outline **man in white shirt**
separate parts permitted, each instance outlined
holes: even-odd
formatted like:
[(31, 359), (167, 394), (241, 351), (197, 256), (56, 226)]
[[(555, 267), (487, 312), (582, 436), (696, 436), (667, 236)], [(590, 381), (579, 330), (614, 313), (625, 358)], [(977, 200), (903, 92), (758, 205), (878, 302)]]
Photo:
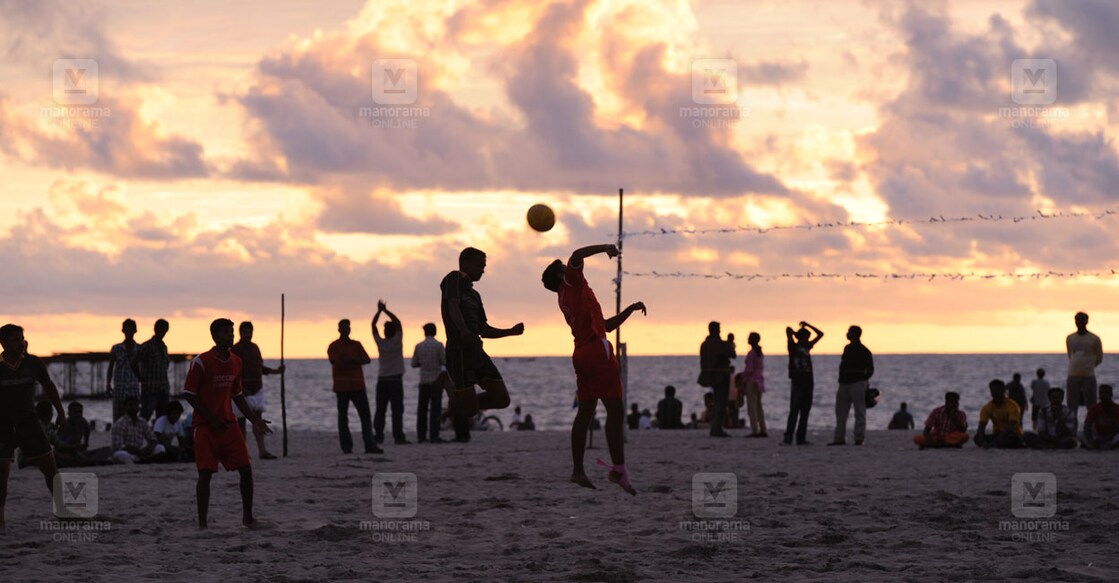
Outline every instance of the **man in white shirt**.
[(1066, 338), (1066, 348), (1068, 357), (1067, 402), (1073, 417), (1077, 418), (1079, 405), (1090, 406), (1097, 402), (1097, 383), (1094, 369), (1102, 362), (1103, 356), (1102, 343), (1099, 337), (1086, 329), (1090, 317), (1085, 312), (1078, 312), (1074, 318), (1077, 330)]
[(430, 440), (431, 444), (444, 442), (439, 436), (440, 422), (442, 411), (442, 389), (434, 382), (446, 368), (445, 346), (435, 338), (437, 330), (435, 323), (427, 323), (422, 327), (426, 338), (415, 346), (411, 363), (411, 368), (418, 368), (420, 373), (419, 390), (419, 398), (417, 414), (417, 435), (419, 444)]
[[(378, 300), (378, 309), (372, 321), (372, 330), (379, 354), (378, 361), (379, 371), (375, 394), (376, 406), (374, 414), (374, 423), (375, 439), (377, 443), (384, 443), (385, 416), (387, 408), (391, 405), (392, 411), (392, 427), (394, 440), (397, 445), (410, 444), (403, 431), (403, 382), (404, 366), (402, 350), (402, 326), (399, 320), (387, 307), (383, 300)], [(384, 337), (378, 332), (377, 324), (382, 312), (390, 318), (384, 325)]]

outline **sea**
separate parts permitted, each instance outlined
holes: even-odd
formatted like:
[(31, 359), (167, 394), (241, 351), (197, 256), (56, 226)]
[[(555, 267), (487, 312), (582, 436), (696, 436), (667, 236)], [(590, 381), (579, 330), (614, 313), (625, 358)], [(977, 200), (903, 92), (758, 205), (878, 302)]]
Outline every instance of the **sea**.
[[(1037, 368), (1044, 368), (1051, 386), (1064, 386), (1068, 358), (1062, 354), (908, 354), (875, 356), (875, 374), (870, 384), (881, 392), (880, 402), (867, 413), (867, 429), (886, 429), (890, 419), (904, 401), (919, 427), (932, 409), (942, 404), (945, 391), (957, 391), (972, 428), (976, 427), (979, 409), (989, 400), (988, 383), (995, 378), (1009, 381), (1014, 373), (1020, 373), (1028, 393)], [(495, 363), (505, 379), (513, 402), (509, 409), (493, 412), (507, 429), (515, 405), (525, 414), (531, 414), (538, 430), (567, 430), (574, 418), (575, 376), (569, 357), (495, 357)], [(697, 384), (699, 356), (631, 356), (627, 365), (627, 402), (654, 413), (667, 385), (675, 386), (687, 422), (691, 413), (702, 414), (705, 389)], [(331, 369), (326, 359), (288, 360), (285, 382), (287, 428), (294, 430), (337, 431), (337, 408), (331, 389)], [(789, 385), (786, 354), (766, 355), (765, 366), (766, 391), (763, 396), (763, 406), (770, 436), (782, 434), (789, 409)], [(839, 355), (814, 355), (815, 391), (809, 422), (810, 429), (835, 428), (834, 409)], [(410, 370), (405, 374), (404, 429), (414, 439), (418, 394), (418, 372)], [(266, 376), (267, 417), (278, 430), (281, 418), (279, 376)], [(105, 399), (77, 398), (85, 405), (85, 416), (102, 426), (111, 418), (111, 402)], [(1100, 383), (1119, 383), (1119, 360), (1106, 357), (1096, 373)], [(365, 369), (372, 409), (377, 366), (375, 361)], [(52, 365), (51, 372), (57, 383), (63, 375), (62, 366)], [(351, 407), (350, 426), (358, 430), (358, 418)], [(75, 386), (82, 386), (83, 367), (79, 367)], [(606, 415), (600, 406), (599, 416), (603, 421)], [(742, 357), (735, 364), (741, 368)], [(271, 367), (277, 362), (265, 361)]]

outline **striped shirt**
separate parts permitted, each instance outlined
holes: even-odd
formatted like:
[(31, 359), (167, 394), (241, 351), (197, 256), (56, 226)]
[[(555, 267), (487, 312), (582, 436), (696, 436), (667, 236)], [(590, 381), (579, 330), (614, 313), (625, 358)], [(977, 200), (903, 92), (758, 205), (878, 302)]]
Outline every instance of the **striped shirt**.
[(446, 360), (444, 345), (433, 337), (429, 336), (415, 346), (410, 366), (420, 369), (420, 385), (432, 383), (445, 368)]

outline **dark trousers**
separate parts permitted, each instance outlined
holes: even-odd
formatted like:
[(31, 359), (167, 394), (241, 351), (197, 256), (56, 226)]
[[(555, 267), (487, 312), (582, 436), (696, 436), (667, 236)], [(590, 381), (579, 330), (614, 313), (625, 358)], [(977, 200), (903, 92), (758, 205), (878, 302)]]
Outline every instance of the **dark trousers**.
[(453, 419), (453, 426), (455, 434), (455, 441), (462, 442), (469, 442), (471, 438), (471, 433), (470, 429), (472, 421), (472, 418), (467, 416), (455, 416)]
[(812, 405), (814, 388), (814, 381), (793, 380), (790, 395), (790, 407), (784, 439), (785, 443), (792, 443), (795, 431), (796, 443), (806, 443), (808, 417)]
[(713, 435), (721, 433), (725, 433), (725, 424), (728, 406), (729, 388), (730, 376), (720, 374), (716, 384), (712, 387), (714, 398), (711, 415), (711, 424), (710, 433)]
[[(442, 390), (432, 384), (419, 384), (419, 398), (417, 412), (417, 432), (418, 440), (425, 440), (429, 439), (433, 441), (439, 439), (440, 419), (442, 412)], [(429, 433), (429, 423), (430, 425), (430, 436)]]
[(348, 424), (348, 405), (352, 402), (360, 418), (363, 442), (367, 454), (377, 449), (373, 436), (370, 411), (366, 391), (361, 391), (335, 393), (337, 401), (339, 436), (340, 444), (344, 453), (351, 453), (353, 446), (353, 442)]
[(165, 411), (170, 399), (170, 387), (160, 387), (162, 388), (143, 389), (141, 393), (141, 408), (140, 417), (146, 421), (150, 421), (153, 414), (157, 418), (164, 415)]
[(376, 406), (374, 417), (374, 428), (376, 436), (379, 440), (383, 439), (386, 420), (385, 421), (386, 411), (391, 403), (392, 419), (392, 430), (394, 439), (399, 442), (406, 440), (403, 428), (403, 385), (401, 376), (378, 377), (375, 394)]

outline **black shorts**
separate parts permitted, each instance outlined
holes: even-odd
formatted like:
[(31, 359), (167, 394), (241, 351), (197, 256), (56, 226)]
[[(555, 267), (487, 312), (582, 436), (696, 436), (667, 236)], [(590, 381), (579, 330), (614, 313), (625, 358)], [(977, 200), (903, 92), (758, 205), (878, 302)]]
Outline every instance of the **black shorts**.
[(446, 351), (446, 363), (448, 372), (455, 386), (460, 389), (474, 386), (484, 379), (497, 380), (502, 380), (502, 377), (492, 360), (485, 352), (481, 345), (466, 346), (460, 345), (448, 345)]
[(0, 422), (0, 460), (15, 460), (15, 448), (22, 449), (25, 459), (32, 459), (48, 453), (52, 451), (49, 441), (38, 419), (34, 418), (11, 421), (7, 420)]

